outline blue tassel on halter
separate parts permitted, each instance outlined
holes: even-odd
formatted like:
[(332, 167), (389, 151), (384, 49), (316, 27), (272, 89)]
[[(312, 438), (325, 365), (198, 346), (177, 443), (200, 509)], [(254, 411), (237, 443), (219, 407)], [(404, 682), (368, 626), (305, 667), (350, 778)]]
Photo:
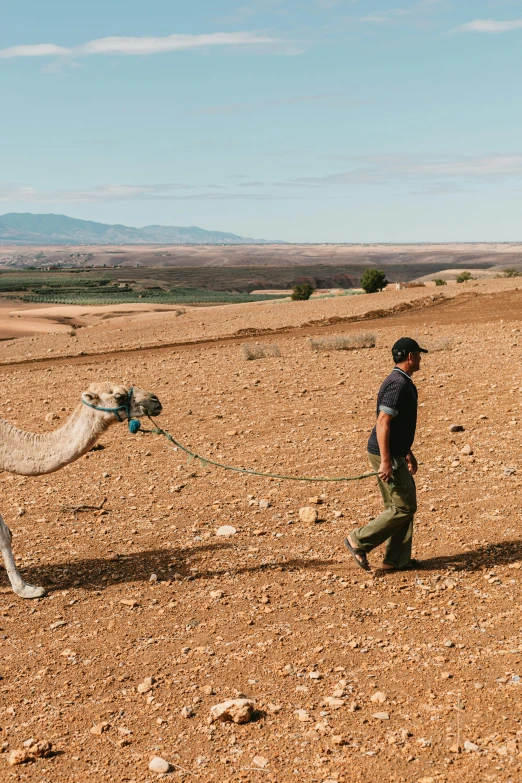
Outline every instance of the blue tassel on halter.
[(141, 423), (139, 419), (129, 419), (128, 424), (128, 428), (131, 434), (136, 434), (139, 430), (141, 426)]

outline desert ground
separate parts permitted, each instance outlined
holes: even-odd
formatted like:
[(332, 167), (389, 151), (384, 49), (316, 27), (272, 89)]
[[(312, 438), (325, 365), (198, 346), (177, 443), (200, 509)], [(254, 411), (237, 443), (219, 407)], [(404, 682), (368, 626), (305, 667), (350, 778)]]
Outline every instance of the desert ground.
[[(292, 482), (233, 473), (191, 460), (157, 434), (129, 434), (125, 423), (113, 425), (92, 451), (57, 473), (32, 479), (1, 473), (2, 513), (13, 532), (15, 556), (27, 581), (48, 587), (47, 597), (30, 602), (16, 598), (0, 570), (0, 779), (39, 783), (146, 783), (159, 779), (147, 766), (155, 755), (171, 764), (165, 780), (372, 783), (516, 782), (522, 778), (522, 572), (520, 428), (521, 413), (522, 283), (515, 278), (301, 302), (268, 302), (172, 312), (125, 314), (62, 333), (41, 333), (0, 343), (0, 415), (20, 428), (42, 433), (61, 426), (90, 382), (108, 380), (153, 390), (165, 406), (157, 423), (198, 454), (228, 464), (296, 476), (352, 477), (369, 470), (365, 455), (379, 384), (391, 368), (390, 345), (403, 334), (414, 336), (430, 350), (415, 378), (420, 400), (417, 440), (419, 506), (414, 537), (414, 554), (424, 565), (415, 572), (384, 574), (378, 570), (382, 551), (371, 553), (372, 575), (358, 569), (343, 546), (344, 536), (380, 511), (380, 497), (373, 477), (350, 483)], [(244, 724), (210, 722), (211, 706), (243, 695), (255, 703), (254, 719)], [(374, 349), (312, 351), (307, 338), (373, 332)], [(267, 348), (277, 342), (280, 355), (246, 361), (242, 348), (245, 341)], [(52, 743), (51, 756), (31, 756), (33, 741)], [(299, 510), (307, 506), (317, 510), (317, 523), (300, 522)], [(15, 749), (29, 757), (25, 764), (9, 765)], [(222, 525), (236, 528), (231, 536), (216, 535)]]

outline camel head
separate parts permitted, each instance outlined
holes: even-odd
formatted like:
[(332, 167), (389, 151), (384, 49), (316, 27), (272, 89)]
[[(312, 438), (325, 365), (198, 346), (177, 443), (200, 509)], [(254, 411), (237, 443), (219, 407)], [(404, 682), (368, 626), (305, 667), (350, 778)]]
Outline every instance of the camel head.
[(95, 409), (110, 409), (105, 415), (111, 415), (111, 411), (119, 411), (116, 415), (119, 420), (136, 419), (146, 415), (155, 416), (159, 415), (163, 408), (156, 395), (134, 386), (130, 395), (131, 387), (128, 388), (122, 385), (106, 382), (108, 383), (92, 383), (82, 395), (82, 402)]

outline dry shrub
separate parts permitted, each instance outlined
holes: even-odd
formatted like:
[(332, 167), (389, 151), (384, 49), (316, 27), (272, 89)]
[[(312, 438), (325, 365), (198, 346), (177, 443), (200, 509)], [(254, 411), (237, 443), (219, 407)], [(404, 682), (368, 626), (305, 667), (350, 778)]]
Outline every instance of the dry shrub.
[(367, 332), (366, 333), (329, 335), (324, 337), (319, 337), (309, 338), (308, 342), (312, 350), (317, 351), (327, 351), (352, 350), (375, 347), (376, 343), (376, 334)]
[(421, 347), (426, 348), (430, 353), (446, 351), (451, 351), (455, 346), (455, 338), (451, 336), (442, 336), (438, 338), (427, 337), (422, 335), (414, 334), (413, 337)]
[(253, 360), (270, 357), (280, 357), (280, 350), (277, 343), (270, 344), (250, 343), (244, 343), (241, 347), (243, 358), (247, 360)]
[(426, 347), (430, 352), (447, 351), (451, 351), (455, 345), (455, 341), (453, 337), (443, 337), (436, 340), (430, 340), (429, 343)]

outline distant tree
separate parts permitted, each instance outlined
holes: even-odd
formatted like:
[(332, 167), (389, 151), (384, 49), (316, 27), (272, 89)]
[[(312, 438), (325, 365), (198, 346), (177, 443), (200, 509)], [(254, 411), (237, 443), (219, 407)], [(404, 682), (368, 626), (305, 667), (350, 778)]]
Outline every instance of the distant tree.
[(369, 268), (364, 271), (361, 280), (361, 286), (366, 293), (374, 293), (378, 291), (382, 291), (388, 283), (384, 272), (373, 268)]
[(504, 277), (509, 278), (520, 277), (521, 275), (520, 271), (519, 271), (515, 268), (507, 268), (505, 269), (504, 270)]
[(457, 283), (461, 283), (469, 281), (474, 279), (469, 271), (463, 271), (462, 273), (457, 276), (456, 281)]
[(438, 278), (433, 280), (436, 286), (443, 286), (447, 284), (445, 280), (440, 278)]
[(310, 283), (306, 282), (302, 284), (296, 284), (293, 289), (293, 292), (291, 296), (291, 300), (308, 300), (314, 291), (315, 290)]

